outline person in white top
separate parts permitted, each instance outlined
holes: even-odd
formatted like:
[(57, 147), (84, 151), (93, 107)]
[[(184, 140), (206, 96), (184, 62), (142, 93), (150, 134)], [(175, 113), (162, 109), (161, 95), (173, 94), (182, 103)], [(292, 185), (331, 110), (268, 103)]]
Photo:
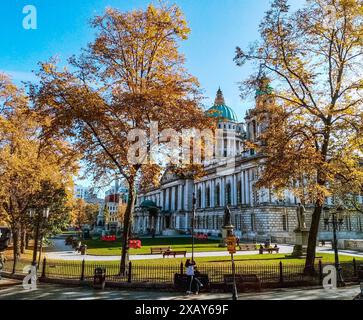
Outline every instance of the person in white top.
[(186, 270), (186, 274), (188, 278), (188, 286), (186, 294), (188, 294), (188, 295), (192, 293), (192, 286), (194, 282), (196, 286), (196, 289), (195, 294), (199, 294), (200, 284), (200, 282), (196, 279), (195, 278), (195, 265), (196, 265), (195, 261), (191, 261), (188, 259), (185, 264)]

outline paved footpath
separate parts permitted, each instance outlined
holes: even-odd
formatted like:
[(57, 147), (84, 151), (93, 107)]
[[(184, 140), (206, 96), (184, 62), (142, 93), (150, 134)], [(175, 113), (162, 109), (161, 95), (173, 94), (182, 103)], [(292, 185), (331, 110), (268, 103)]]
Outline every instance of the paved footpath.
[[(231, 294), (222, 293), (214, 294), (215, 293), (187, 296), (182, 293), (139, 291), (130, 291), (112, 290), (96, 291), (92, 289), (83, 287), (67, 287), (59, 285), (49, 284), (40, 284), (36, 290), (24, 290), (21, 285), (16, 285), (6, 288), (0, 288), (0, 300), (179, 300), (183, 301), (192, 300), (231, 300)], [(265, 291), (258, 293), (247, 293), (239, 294), (239, 300), (333, 300), (351, 300), (360, 293), (359, 286), (353, 286), (334, 290), (314, 289), (283, 289), (271, 291)]]
[[(84, 259), (87, 261), (119, 261), (121, 256), (97, 256), (89, 255), (83, 256), (79, 253), (77, 253), (69, 246), (64, 246), (64, 239), (53, 239), (53, 247), (48, 249), (50, 251), (46, 253), (46, 258), (53, 260), (81, 261)], [(229, 253), (226, 251), (217, 251), (215, 252), (195, 252), (194, 255), (196, 257), (228, 257)], [(144, 255), (130, 255), (130, 260), (134, 261), (137, 260), (146, 260), (161, 259), (164, 257), (161, 255), (153, 255), (148, 254)], [(346, 250), (340, 250), (339, 253), (341, 255), (346, 255), (354, 257), (359, 257), (363, 258), (363, 252), (359, 252)], [(285, 254), (291, 254), (293, 251), (293, 246), (289, 245), (279, 245), (280, 249), (280, 253)], [(258, 254), (258, 251), (244, 251), (240, 252), (236, 252), (235, 256), (251, 255)], [(334, 253), (334, 251), (328, 247), (319, 247), (317, 250), (318, 253)], [(187, 257), (190, 258), (192, 253), (187, 253)], [(167, 259), (175, 259), (173, 258), (164, 258)]]

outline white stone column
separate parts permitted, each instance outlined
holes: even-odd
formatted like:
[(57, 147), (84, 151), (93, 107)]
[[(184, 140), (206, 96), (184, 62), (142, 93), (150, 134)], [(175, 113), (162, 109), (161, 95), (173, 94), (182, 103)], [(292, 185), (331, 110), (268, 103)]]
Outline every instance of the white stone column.
[(250, 169), (248, 170), (249, 172), (249, 183), (250, 197), (250, 201), (251, 205), (254, 205), (253, 200), (253, 186), (252, 175), (253, 177), (252, 170), (254, 169)]
[(156, 232), (160, 232), (159, 222), (160, 218), (159, 216), (155, 218), (155, 228)]
[(215, 179), (213, 179), (212, 181), (211, 179), (210, 190), (211, 191), (210, 198), (210, 203), (212, 208), (216, 207), (215, 206), (215, 199), (214, 201), (215, 195)]
[(244, 172), (242, 169), (241, 174), (241, 203), (244, 204), (245, 204), (245, 187), (244, 176)]
[(171, 209), (170, 204), (169, 198), (170, 188), (168, 188), (166, 189), (165, 198), (166, 198), (165, 201), (165, 208), (166, 206), (165, 210), (168, 211)]
[(205, 202), (206, 202), (205, 195), (205, 190), (206, 190), (205, 186), (205, 182), (202, 182), (201, 187), (202, 196), (201, 197), (202, 201), (201, 202), (201, 207), (204, 208), (206, 207)]
[(159, 206), (162, 207), (163, 210), (165, 210), (164, 203), (164, 192), (165, 191), (161, 190), (160, 195), (160, 201)]
[(182, 195), (182, 185), (178, 185), (177, 187), (178, 197), (178, 201), (176, 210), (181, 210), (182, 206), (182, 200), (183, 202)]
[(176, 210), (175, 205), (175, 187), (173, 187), (170, 189), (171, 195), (171, 206), (170, 204), (171, 211), (175, 211)]
[(248, 170), (246, 170), (244, 171), (245, 189), (245, 202), (246, 204), (250, 204), (250, 200), (249, 187), (249, 181)]
[(226, 204), (225, 199), (225, 177), (222, 177), (221, 180), (221, 205), (223, 208)]

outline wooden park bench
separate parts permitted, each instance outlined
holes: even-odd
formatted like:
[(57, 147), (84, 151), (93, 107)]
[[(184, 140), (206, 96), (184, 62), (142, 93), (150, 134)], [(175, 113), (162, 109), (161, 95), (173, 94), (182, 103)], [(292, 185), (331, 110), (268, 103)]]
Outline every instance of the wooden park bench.
[(240, 244), (240, 250), (243, 251), (256, 251), (256, 245), (252, 244)]
[(150, 248), (151, 254), (162, 254), (167, 251), (170, 251), (171, 249), (171, 247), (153, 247), (155, 248)]
[[(257, 275), (253, 274), (236, 274), (235, 277), (237, 290), (242, 292), (246, 290), (246, 288), (252, 288), (256, 290), (261, 291), (261, 282)], [(233, 285), (233, 275), (229, 274), (224, 276), (225, 291), (230, 291)]]
[(275, 247), (277, 248), (273, 247), (275, 248), (270, 247), (272, 248), (260, 248), (259, 251), (260, 254), (264, 254), (264, 252), (269, 252), (267, 253), (272, 254), (274, 252), (279, 253), (279, 249), (281, 248)]
[(174, 258), (178, 255), (186, 257), (186, 255), (187, 251), (173, 251), (170, 250), (163, 252), (163, 258), (165, 258), (167, 256), (173, 256)]

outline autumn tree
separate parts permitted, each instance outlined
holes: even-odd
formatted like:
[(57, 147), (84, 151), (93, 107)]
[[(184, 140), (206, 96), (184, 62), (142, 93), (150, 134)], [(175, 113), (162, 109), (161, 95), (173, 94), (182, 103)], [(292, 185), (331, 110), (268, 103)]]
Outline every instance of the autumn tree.
[(84, 200), (82, 199), (75, 199), (73, 203), (71, 217), (72, 225), (78, 228), (79, 229), (81, 229), (82, 225), (87, 223), (86, 208), (86, 204)]
[(68, 184), (77, 168), (75, 161), (77, 157), (64, 140), (47, 137), (43, 137), (41, 127), (36, 116), (29, 110), (29, 101), (25, 93), (12, 84), (7, 76), (0, 74), (0, 192), (0, 210), (1, 216), (11, 228), (13, 236), (14, 271), (20, 254), (19, 247), (21, 234), (31, 227), (28, 214), (30, 209), (41, 210), (44, 206), (36, 201), (45, 190), (41, 189), (45, 182), (50, 182), (55, 186)]
[[(239, 66), (249, 61), (254, 62), (260, 75), (264, 75), (273, 80), (275, 104), (281, 108), (270, 117), (270, 126), (265, 132), (263, 137), (267, 146), (260, 151), (266, 154), (265, 168), (259, 182), (262, 185), (280, 190), (286, 188), (292, 189), (302, 202), (314, 204), (308, 246), (305, 271), (313, 273), (317, 238), (323, 206), (326, 200), (334, 191), (334, 182), (338, 179), (344, 183), (345, 179), (362, 184), (362, 173), (359, 161), (362, 154), (363, 50), (363, 2), (359, 0), (308, 0), (303, 9), (291, 12), (287, 0), (275, 0), (260, 26), (261, 39), (247, 51), (237, 48), (236, 61)], [(244, 82), (242, 88), (247, 90), (256, 86), (256, 74)]]
[(82, 199), (74, 199), (72, 207), (72, 211), (71, 215), (72, 225), (77, 227), (77, 228), (81, 229), (82, 225), (86, 225), (87, 224), (92, 225), (95, 223), (99, 210), (99, 206), (96, 204), (91, 204), (87, 203)]
[(167, 128), (178, 130), (191, 127), (203, 127), (205, 120), (204, 112), (198, 105), (200, 97), (197, 80), (186, 71), (184, 65), (184, 57), (177, 51), (180, 41), (186, 40), (190, 31), (181, 11), (177, 6), (165, 7), (156, 7), (150, 4), (146, 10), (135, 10), (131, 12), (121, 12), (115, 9), (108, 8), (104, 15), (95, 17), (92, 22), (92, 26), (96, 31), (96, 38), (83, 52), (78, 58), (72, 57), (69, 61), (71, 68), (60, 70), (52, 63), (43, 63), (39, 73), (40, 85), (32, 88), (33, 102), (40, 114), (49, 118), (49, 131), (57, 131), (71, 137), (78, 149), (82, 151), (89, 170), (98, 178), (111, 173), (119, 175), (125, 179), (129, 191), (127, 207), (124, 216), (121, 265), (120, 272), (125, 273), (130, 225), (136, 197), (135, 185), (142, 167), (144, 171), (155, 161), (148, 156), (154, 142), (162, 142), (158, 135), (152, 137), (148, 136), (151, 125), (157, 123), (159, 132)]

